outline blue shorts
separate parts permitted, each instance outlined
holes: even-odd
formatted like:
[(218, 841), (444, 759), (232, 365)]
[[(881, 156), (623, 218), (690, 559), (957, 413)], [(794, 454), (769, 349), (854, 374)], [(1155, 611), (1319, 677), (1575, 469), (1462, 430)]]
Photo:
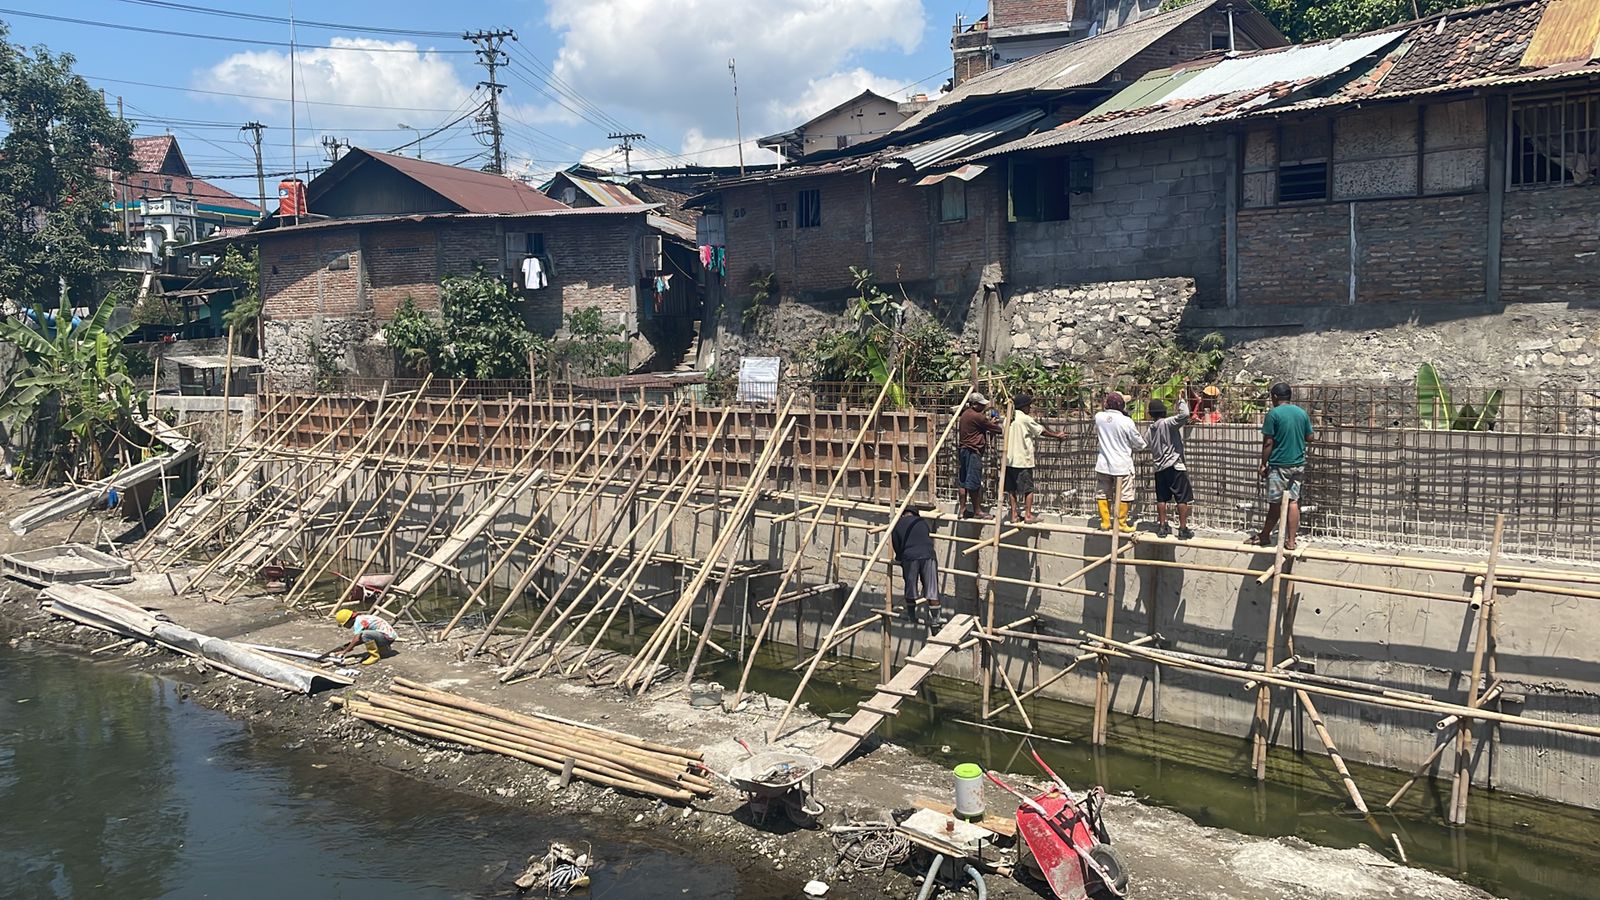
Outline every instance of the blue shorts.
[(1304, 466), (1292, 467), (1269, 467), (1266, 480), (1268, 501), (1274, 504), (1280, 503), (1283, 495), (1287, 490), (1292, 502), (1300, 501), (1301, 483), (1304, 472)]
[(981, 452), (962, 447), (958, 449), (958, 483), (961, 488), (970, 491), (982, 490), (983, 464), (983, 456)]

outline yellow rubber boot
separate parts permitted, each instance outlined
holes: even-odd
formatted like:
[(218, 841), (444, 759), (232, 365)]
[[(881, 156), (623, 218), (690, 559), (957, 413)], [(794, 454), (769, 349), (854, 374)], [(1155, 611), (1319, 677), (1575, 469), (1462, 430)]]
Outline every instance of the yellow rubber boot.
[(381, 654), (378, 643), (373, 640), (363, 642), (368, 654), (361, 662), (362, 665), (370, 665), (376, 662), (381, 658)]
[(1118, 512), (1119, 526), (1122, 531), (1132, 531), (1133, 529), (1129, 520), (1131, 508), (1131, 504), (1122, 502), (1118, 502)]
[(1100, 518), (1100, 529), (1108, 531), (1111, 529), (1111, 524), (1110, 501), (1106, 499), (1098, 499), (1098, 507)]

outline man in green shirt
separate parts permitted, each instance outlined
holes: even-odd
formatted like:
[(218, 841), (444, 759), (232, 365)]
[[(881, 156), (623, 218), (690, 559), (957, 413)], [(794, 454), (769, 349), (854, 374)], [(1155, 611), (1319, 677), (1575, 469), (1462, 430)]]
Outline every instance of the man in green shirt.
[(1292, 390), (1286, 382), (1277, 382), (1270, 391), (1273, 407), (1265, 417), (1262, 427), (1264, 437), (1258, 476), (1266, 481), (1268, 503), (1267, 518), (1260, 532), (1248, 539), (1247, 543), (1260, 546), (1269, 546), (1280, 516), (1280, 509), (1285, 492), (1289, 497), (1285, 522), (1284, 549), (1295, 550), (1300, 514), (1299, 499), (1306, 458), (1306, 442), (1314, 434), (1310, 417), (1301, 407), (1290, 402)]

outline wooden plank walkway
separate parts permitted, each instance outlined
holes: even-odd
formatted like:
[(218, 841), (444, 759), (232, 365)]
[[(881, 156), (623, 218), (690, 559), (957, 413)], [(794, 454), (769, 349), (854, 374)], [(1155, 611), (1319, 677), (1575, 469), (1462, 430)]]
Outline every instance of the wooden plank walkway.
[(978, 622), (975, 616), (963, 614), (955, 616), (919, 650), (906, 659), (902, 667), (887, 683), (878, 685), (876, 693), (869, 700), (858, 704), (858, 712), (842, 724), (834, 724), (830, 735), (811, 752), (827, 766), (834, 769), (848, 759), (865, 739), (889, 716), (897, 715), (900, 703), (906, 698), (916, 696), (920, 685), (939, 664), (977, 629)]

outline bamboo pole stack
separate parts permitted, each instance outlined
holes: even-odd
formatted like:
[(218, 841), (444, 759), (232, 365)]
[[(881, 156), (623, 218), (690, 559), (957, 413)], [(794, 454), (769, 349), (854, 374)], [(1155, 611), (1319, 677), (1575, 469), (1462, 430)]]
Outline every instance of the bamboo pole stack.
[(561, 774), (569, 767), (574, 775), (592, 783), (653, 797), (686, 803), (712, 793), (712, 786), (700, 765), (702, 754), (552, 717), (520, 714), (397, 678), (390, 694), (362, 691), (353, 698), (336, 698), (352, 716), (377, 725), (500, 754)]

